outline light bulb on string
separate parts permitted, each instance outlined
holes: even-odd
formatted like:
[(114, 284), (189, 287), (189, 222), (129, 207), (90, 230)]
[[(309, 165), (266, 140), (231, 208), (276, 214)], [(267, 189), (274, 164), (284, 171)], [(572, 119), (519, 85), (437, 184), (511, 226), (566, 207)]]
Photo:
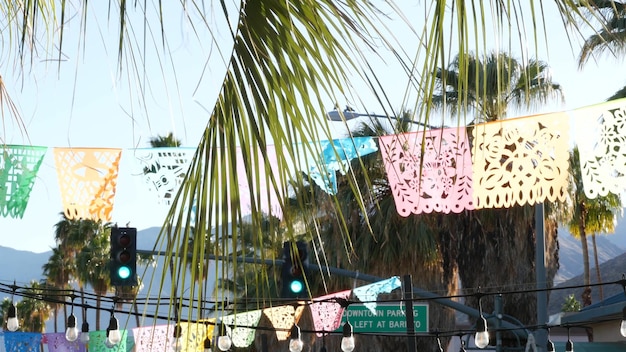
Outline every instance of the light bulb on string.
[(109, 341), (111, 344), (116, 345), (120, 343), (121, 341), (121, 334), (119, 330), (119, 323), (117, 319), (112, 312), (108, 328), (108, 332), (109, 330), (107, 341)]
[(292, 352), (300, 352), (303, 350), (304, 344), (301, 338), (300, 329), (295, 323), (291, 329), (289, 347), (289, 351)]
[(567, 339), (566, 345), (565, 352), (574, 352), (573, 343), (570, 338), (570, 329), (568, 326), (567, 331), (567, 335), (568, 341)]
[(11, 305), (8, 310), (7, 318), (7, 329), (10, 331), (14, 332), (18, 330), (19, 328), (19, 321), (17, 317), (17, 309), (14, 303), (12, 301)]
[(548, 327), (548, 333), (546, 349), (547, 352), (555, 352), (555, 347), (553, 342), (551, 341), (550, 336), (550, 331)]
[(76, 317), (72, 311), (69, 317), (68, 317), (66, 330), (65, 337), (67, 341), (72, 342), (76, 341), (78, 338), (80, 333), (78, 328), (77, 326)]
[(113, 348), (117, 345), (110, 341), (110, 331), (111, 331), (108, 327), (106, 330), (106, 336), (105, 343), (104, 343), (107, 348)]
[(347, 321), (346, 322), (343, 327), (343, 334), (341, 342), (341, 350), (344, 352), (351, 352), (354, 350), (355, 346), (355, 342), (353, 334), (353, 329), (351, 324)]
[(182, 333), (182, 329), (180, 325), (176, 324), (174, 328), (173, 335), (173, 339), (172, 346), (171, 346), (175, 352), (181, 352), (183, 348), (181, 338)]
[(485, 318), (481, 315), (477, 320), (476, 325), (475, 344), (478, 348), (482, 349), (486, 347), (489, 343), (489, 334), (487, 328), (487, 322)]
[(227, 351), (231, 348), (232, 344), (232, 339), (228, 335), (226, 327), (221, 321), (218, 326), (219, 336), (218, 334), (217, 342), (217, 346), (220, 351)]
[(203, 352), (212, 352), (211, 347), (211, 341), (207, 335), (203, 343)]
[(436, 334), (436, 339), (439, 352), (444, 352), (438, 332)]
[(87, 321), (85, 320), (82, 324), (81, 328), (80, 339), (80, 340), (83, 344), (87, 344), (88, 343), (90, 339), (89, 330), (89, 325)]
[(476, 331), (474, 341), (477, 348), (483, 349), (489, 345), (489, 334), (487, 329), (488, 325), (486, 320), (483, 315), (482, 304), (482, 295), (479, 288), (478, 296), (479, 312), (479, 317), (476, 322)]

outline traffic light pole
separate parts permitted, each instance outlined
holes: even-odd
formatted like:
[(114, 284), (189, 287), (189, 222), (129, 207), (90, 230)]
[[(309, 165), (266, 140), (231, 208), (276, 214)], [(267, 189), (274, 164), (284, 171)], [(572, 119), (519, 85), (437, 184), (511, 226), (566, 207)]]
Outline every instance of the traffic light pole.
[[(427, 299), (465, 314), (471, 317), (478, 318), (480, 314), (479, 310), (473, 308), (451, 300), (447, 298), (442, 298), (437, 294), (414, 287), (412, 289), (414, 297)], [(375, 282), (387, 279), (372, 275), (356, 272), (334, 267), (322, 266), (308, 263), (307, 270), (312, 272), (317, 271), (360, 280), (368, 282)], [(261, 264), (269, 266), (282, 266), (285, 261), (281, 259), (272, 260), (242, 257), (233, 258), (229, 256), (223, 256), (207, 255), (209, 260), (222, 261), (226, 261), (242, 263)], [(528, 331), (523, 327), (501, 319), (500, 324), (501, 328), (508, 329), (521, 338), (526, 339), (528, 336)], [(167, 256), (171, 254), (161, 251), (137, 250), (138, 254), (150, 255)], [(485, 315), (485, 318), (495, 324), (497, 319), (496, 315)]]

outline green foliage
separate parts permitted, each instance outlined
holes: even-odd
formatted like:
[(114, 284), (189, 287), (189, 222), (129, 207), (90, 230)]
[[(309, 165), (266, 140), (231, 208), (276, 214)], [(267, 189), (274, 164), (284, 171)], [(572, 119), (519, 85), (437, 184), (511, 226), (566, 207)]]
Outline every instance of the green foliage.
[(580, 311), (581, 308), (582, 310), (582, 306), (581, 302), (577, 300), (574, 294), (571, 294), (565, 298), (565, 301), (561, 307), (561, 312), (576, 312)]

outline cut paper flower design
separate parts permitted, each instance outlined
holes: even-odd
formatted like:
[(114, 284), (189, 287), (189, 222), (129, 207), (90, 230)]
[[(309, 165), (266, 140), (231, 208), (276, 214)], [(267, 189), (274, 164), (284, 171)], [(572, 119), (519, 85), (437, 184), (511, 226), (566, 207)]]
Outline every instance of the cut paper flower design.
[(54, 148), (55, 161), (65, 216), (69, 219), (86, 219), (110, 221), (114, 198), (116, 189), (119, 164), (121, 156), (121, 149), (85, 148)]
[(381, 151), (390, 187), (393, 193), (398, 214), (405, 217), (414, 214), (437, 212), (447, 213), (473, 209), (471, 155), (465, 129), (447, 128), (427, 131), (385, 136), (380, 137)]
[(573, 124), (575, 128), (575, 142), (578, 146), (583, 187), (587, 197), (592, 199), (601, 196), (605, 196), (609, 193), (620, 194), (626, 191), (626, 99), (621, 99), (594, 106), (571, 111), (574, 120)]
[(401, 282), (399, 277), (395, 276), (388, 279), (380, 281), (367, 285), (355, 288), (353, 291), (354, 295), (361, 301), (365, 303), (362, 303), (375, 315), (377, 314), (376, 305), (377, 307), (376, 301), (379, 294), (384, 293), (389, 293), (395, 289), (401, 287)]
[(337, 139), (313, 142), (310, 149), (317, 150), (315, 144), (319, 144), (322, 153), (316, 157), (308, 157), (308, 170), (301, 170), (308, 174), (321, 189), (330, 194), (335, 194), (337, 191), (337, 185), (336, 172), (339, 172), (345, 176), (350, 167), (350, 162), (352, 159), (376, 152), (378, 148), (372, 137), (356, 137), (352, 138)]
[(10, 216), (14, 218), (22, 218), (24, 214), (37, 174), (48, 147), (25, 146), (15, 145), (6, 145), (1, 147), (2, 151), (0, 154), (0, 214), (5, 217)]
[(143, 148), (134, 150), (134, 154), (137, 165), (141, 170), (141, 174), (148, 191), (156, 196), (158, 204), (166, 206), (170, 206), (180, 187), (186, 175), (192, 158), (196, 150), (195, 148), (184, 148), (165, 147), (161, 148)]
[(234, 346), (239, 347), (249, 347), (254, 341), (256, 330), (263, 312), (259, 310), (254, 311), (244, 312), (222, 317), (222, 322), (227, 325), (230, 332), (230, 336)]
[(315, 298), (311, 304), (309, 305), (311, 312), (315, 328), (318, 331), (317, 336), (323, 336), (325, 332), (330, 332), (336, 330), (340, 325), (342, 320), (342, 316), (345, 309), (341, 304), (337, 302), (336, 298), (347, 299), (350, 297), (351, 290), (347, 290)]
[(527, 204), (531, 205), (545, 201), (564, 200), (567, 193), (569, 170), (569, 153), (568, 149), (569, 137), (569, 122), (566, 113), (553, 113), (477, 125), (472, 128), (473, 141), (473, 189), (476, 208), (501, 208)]

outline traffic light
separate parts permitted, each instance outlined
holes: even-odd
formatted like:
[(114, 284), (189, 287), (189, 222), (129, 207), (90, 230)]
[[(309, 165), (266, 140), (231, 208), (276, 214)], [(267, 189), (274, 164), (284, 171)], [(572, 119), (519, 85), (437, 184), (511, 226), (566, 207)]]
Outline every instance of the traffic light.
[(306, 285), (305, 278), (307, 273), (308, 259), (308, 255), (307, 244), (302, 241), (297, 241), (295, 248), (291, 242), (284, 242), (283, 249), (283, 255), (284, 263), (282, 267), (282, 277), (281, 298), (298, 298), (307, 296), (306, 291)]
[(110, 265), (110, 280), (112, 286), (137, 286), (136, 261), (137, 257), (136, 250), (136, 242), (137, 232), (136, 228), (122, 228), (114, 227), (111, 230), (110, 242), (111, 246), (110, 256), (111, 254)]

